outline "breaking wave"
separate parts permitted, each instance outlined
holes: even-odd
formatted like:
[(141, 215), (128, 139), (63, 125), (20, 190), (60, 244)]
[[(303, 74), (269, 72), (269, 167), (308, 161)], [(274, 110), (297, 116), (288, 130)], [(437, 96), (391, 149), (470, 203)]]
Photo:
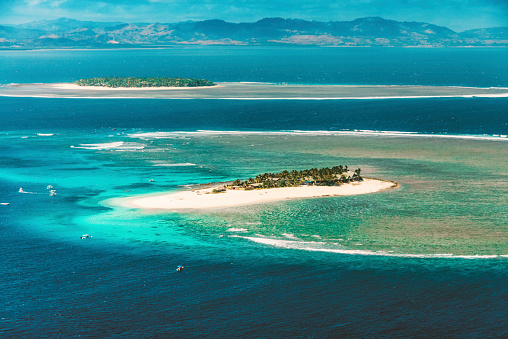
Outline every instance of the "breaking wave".
[(436, 254), (420, 254), (392, 253), (385, 251), (358, 250), (342, 248), (327, 248), (328, 243), (324, 242), (302, 241), (260, 237), (230, 235), (230, 237), (242, 238), (256, 243), (279, 248), (312, 251), (353, 255), (374, 256), (400, 257), (407, 258), (448, 258), (471, 259), (489, 259), (508, 258), (508, 255), (455, 255), (450, 253)]
[(132, 138), (136, 138), (144, 140), (157, 139), (166, 139), (184, 136), (195, 136), (236, 135), (287, 135), (310, 136), (342, 136), (346, 135), (369, 136), (409, 137), (428, 138), (458, 139), (475, 140), (500, 141), (508, 141), (508, 135), (498, 134), (489, 135), (487, 134), (476, 135), (468, 134), (435, 134), (404, 131), (387, 131), (365, 130), (352, 130), (330, 131), (320, 130), (314, 131), (294, 130), (272, 131), (231, 131), (209, 130), (198, 130), (195, 131), (152, 132), (129, 134), (128, 136)]
[(78, 146), (69, 146), (72, 148), (76, 148), (92, 150), (121, 150), (119, 151), (126, 150), (140, 150), (145, 148), (145, 145), (137, 143), (125, 142), (120, 141), (118, 142), (103, 143), (91, 144), (81, 144)]

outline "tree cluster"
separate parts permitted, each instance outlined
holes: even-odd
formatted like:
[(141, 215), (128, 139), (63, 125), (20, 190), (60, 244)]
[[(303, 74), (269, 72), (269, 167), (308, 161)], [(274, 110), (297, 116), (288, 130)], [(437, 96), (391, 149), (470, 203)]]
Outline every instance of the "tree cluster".
[(249, 189), (260, 188), (289, 187), (294, 187), (307, 184), (310, 185), (333, 186), (352, 181), (361, 181), (361, 168), (356, 169), (352, 175), (349, 175), (348, 167), (340, 165), (329, 168), (315, 168), (299, 171), (294, 170), (290, 171), (285, 170), (279, 173), (264, 173), (259, 175), (254, 178), (250, 178), (245, 181), (238, 179), (226, 187), (241, 187)]
[(83, 86), (114, 87), (112, 88), (123, 87), (189, 87), (212, 86), (217, 85), (209, 80), (201, 79), (176, 78), (162, 77), (150, 77), (146, 78), (134, 77), (95, 77), (97, 78), (81, 79), (75, 82), (76, 85)]

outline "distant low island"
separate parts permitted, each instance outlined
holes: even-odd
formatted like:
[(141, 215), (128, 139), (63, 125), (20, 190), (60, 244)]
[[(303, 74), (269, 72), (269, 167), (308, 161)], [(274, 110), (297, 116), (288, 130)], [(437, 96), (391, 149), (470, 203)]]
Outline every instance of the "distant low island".
[[(471, 87), (445, 86), (380, 85), (324, 85), (248, 82), (222, 82), (214, 83), (207, 80), (176, 78), (123, 78), (108, 77), (102, 78), (83, 79), (73, 83), (30, 83), (0, 85), (0, 96), (13, 97), (90, 98), (142, 98), (165, 99), (211, 99), (244, 100), (256, 99), (269, 100), (342, 100), (360, 99), (364, 100), (383, 99), (460, 97), (467, 98), (477, 98), (481, 97), (498, 98), (508, 97), (508, 88), (502, 87), (477, 88)], [(174, 79), (167, 82), (163, 79)]]
[(79, 86), (112, 87), (110, 88), (128, 88), (159, 87), (192, 87), (215, 86), (216, 84), (208, 80), (203, 79), (183, 78), (155, 77), (97, 77), (93, 78), (76, 80), (75, 84)]

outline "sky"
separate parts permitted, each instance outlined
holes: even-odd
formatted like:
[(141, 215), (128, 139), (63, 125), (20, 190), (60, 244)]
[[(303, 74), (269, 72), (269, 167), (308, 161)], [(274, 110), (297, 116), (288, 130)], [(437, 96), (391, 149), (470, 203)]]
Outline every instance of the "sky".
[(221, 19), (232, 22), (253, 22), (266, 17), (276, 17), (322, 21), (349, 21), (361, 17), (378, 16), (392, 20), (426, 22), (450, 28), (458, 32), (476, 28), (508, 26), (508, 0), (0, 0), (0, 24), (17, 24), (40, 20), (49, 20), (65, 17), (79, 20), (124, 22), (129, 23), (170, 23), (191, 20)]

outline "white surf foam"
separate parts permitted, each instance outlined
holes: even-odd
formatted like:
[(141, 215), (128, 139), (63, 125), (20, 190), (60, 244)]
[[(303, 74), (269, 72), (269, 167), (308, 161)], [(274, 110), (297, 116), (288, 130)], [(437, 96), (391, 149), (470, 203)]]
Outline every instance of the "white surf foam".
[(291, 234), (283, 233), (285, 234), (281, 234), (285, 237), (289, 239), (297, 240), (300, 239), (293, 234)]
[(351, 249), (331, 248), (324, 248), (325, 242), (318, 242), (300, 241), (280, 239), (261, 237), (254, 237), (233, 235), (232, 237), (242, 238), (257, 243), (279, 248), (301, 250), (333, 253), (353, 255), (376, 256), (401, 257), (406, 258), (448, 258), (471, 259), (483, 259), (508, 258), (508, 255), (455, 255), (450, 253), (434, 254), (413, 254), (397, 253), (382, 251), (356, 250)]
[(196, 166), (196, 164), (190, 163), (156, 163), (152, 165), (158, 167), (177, 167), (192, 166)]
[[(508, 97), (508, 93), (497, 93), (493, 94), (488, 94), (448, 95), (423, 95), (419, 96), (415, 95), (411, 96), (371, 96), (349, 97), (277, 97), (278, 96), (271, 97), (225, 97), (205, 98), (208, 100), (264, 100), (292, 100), (303, 101), (307, 100), (311, 101), (328, 100), (374, 100), (397, 99), (427, 99), (450, 98), (504, 98)], [(170, 99), (181, 99), (176, 97)]]
[(235, 228), (233, 227), (226, 230), (229, 232), (247, 232), (248, 230), (244, 228)]
[(140, 133), (128, 134), (128, 137), (135, 138), (144, 139), (142, 140), (158, 139), (162, 139), (173, 138), (179, 135), (183, 135), (189, 132), (147, 132), (145, 133)]
[(508, 136), (499, 134), (493, 135), (473, 135), (469, 134), (465, 135), (455, 134), (433, 134), (408, 131), (387, 131), (365, 130), (351, 130), (331, 131), (317, 130), (313, 131), (295, 130), (269, 131), (232, 131), (210, 130), (199, 130), (195, 131), (154, 132), (130, 134), (128, 136), (132, 138), (136, 138), (144, 140), (157, 139), (174, 138), (180, 136), (208, 136), (231, 135), (274, 135), (272, 136), (283, 135), (314, 136), (377, 136), (400, 137), (434, 138), (455, 139), (478, 140), (493, 141), (508, 141)]
[(68, 96), (53, 94), (36, 95), (34, 94), (12, 94), (0, 93), (0, 97), (18, 97), (22, 98), (26, 97), (37, 98), (54, 98), (77, 99), (105, 100), (118, 99), (140, 99), (163, 100), (231, 100), (252, 101), (257, 100), (268, 101), (272, 100), (297, 101), (311, 101), (364, 100), (407, 99), (427, 99), (450, 98), (504, 98), (508, 97), (508, 93), (484, 94), (453, 95), (404, 96), (376, 96), (354, 97), (276, 97), (278, 96), (270, 97), (200, 97), (199, 95), (195, 97), (186, 97), (180, 96), (167, 97), (149, 96), (150, 95), (139, 96)]
[(145, 148), (145, 145), (137, 143), (132, 143), (130, 142), (126, 143), (122, 141), (118, 142), (103, 143), (91, 144), (81, 144), (78, 146), (71, 146), (71, 148), (76, 148), (94, 150), (140, 150)]

